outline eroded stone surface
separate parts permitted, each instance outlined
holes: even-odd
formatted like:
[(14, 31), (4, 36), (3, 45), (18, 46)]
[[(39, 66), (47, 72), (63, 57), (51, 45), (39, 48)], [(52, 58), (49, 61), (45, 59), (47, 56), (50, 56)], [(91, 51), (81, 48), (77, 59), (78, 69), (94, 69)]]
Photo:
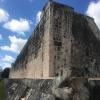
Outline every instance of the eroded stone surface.
[(100, 80), (96, 81), (97, 80), (91, 80), (91, 81), (86, 78), (71, 78), (73, 79), (69, 78), (71, 79), (67, 79), (61, 82), (60, 83), (59, 85), (54, 83), (57, 80), (30, 80), (26, 79), (20, 80), (5, 80), (8, 100), (25, 100), (23, 99), (28, 100), (97, 100), (93, 98), (97, 98), (100, 99), (100, 95), (99, 97), (100, 91)]
[(65, 76), (82, 77), (100, 77), (100, 32), (93, 19), (87, 16), (78, 13), (74, 11), (74, 9), (65, 5), (50, 1), (43, 9), (41, 19), (28, 41), (19, 55), (16, 60), (14, 64), (12, 64), (12, 68), (10, 72), (10, 78), (23, 78), (42, 79), (49, 79), (56, 76)]

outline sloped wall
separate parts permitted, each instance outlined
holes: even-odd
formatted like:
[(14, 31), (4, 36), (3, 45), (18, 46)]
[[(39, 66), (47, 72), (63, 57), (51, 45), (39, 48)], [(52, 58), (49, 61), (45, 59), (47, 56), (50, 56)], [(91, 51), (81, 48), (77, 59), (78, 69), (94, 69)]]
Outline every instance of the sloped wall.
[(86, 16), (85, 16), (78, 14), (74, 14), (73, 24), (72, 29), (72, 42), (71, 61), (72, 66), (73, 76), (77, 76), (82, 77), (80, 76), (89, 77), (99, 77), (100, 75), (100, 51), (99, 53), (100, 49), (100, 40), (98, 39), (100, 36), (100, 32), (97, 27), (93, 19)]

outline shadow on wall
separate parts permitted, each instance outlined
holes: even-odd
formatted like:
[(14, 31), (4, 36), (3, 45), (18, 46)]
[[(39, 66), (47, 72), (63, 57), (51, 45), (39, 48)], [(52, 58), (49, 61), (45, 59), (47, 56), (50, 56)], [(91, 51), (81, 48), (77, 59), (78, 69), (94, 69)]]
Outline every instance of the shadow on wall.
[(90, 93), (91, 91), (90, 95), (91, 93), (90, 97), (90, 100), (100, 100), (100, 81), (94, 80), (96, 81), (90, 81)]

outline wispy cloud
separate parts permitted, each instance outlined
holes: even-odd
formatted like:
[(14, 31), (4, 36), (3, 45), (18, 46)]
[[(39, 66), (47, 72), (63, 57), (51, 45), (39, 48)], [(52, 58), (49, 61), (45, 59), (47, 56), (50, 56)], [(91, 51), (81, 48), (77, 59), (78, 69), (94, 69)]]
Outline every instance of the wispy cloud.
[(26, 39), (18, 38), (15, 36), (9, 36), (9, 39), (11, 43), (9, 46), (1, 46), (1, 50), (10, 51), (15, 53), (19, 53), (20, 52), (27, 41)]
[(2, 69), (4, 69), (8, 67), (11, 68), (11, 62), (12, 64), (15, 60), (15, 58), (13, 58), (13, 57), (9, 55), (4, 55), (6, 56), (0, 56), (0, 65)]
[(8, 12), (1, 8), (0, 9), (0, 23), (3, 22), (7, 22), (9, 18), (9, 16)]
[(3, 69), (5, 68), (9, 68), (7, 67), (11, 68), (11, 63), (3, 63)]
[(14, 62), (15, 59), (11, 56), (7, 55), (6, 55), (0, 60), (6, 62), (12, 62), (10, 63)]
[(39, 10), (36, 16), (36, 23), (38, 23), (40, 21), (42, 12), (40, 11)]
[[(2, 61), (1, 63), (0, 61), (0, 65), (2, 69), (5, 69), (7, 67), (11, 68), (11, 63)], [(0, 58), (0, 60), (1, 60), (1, 59)]]
[(100, 30), (100, 0), (96, 1), (98, 2), (91, 1), (89, 4), (88, 8), (86, 12), (86, 14), (94, 18), (95, 21), (99, 28)]
[(19, 20), (13, 19), (10, 21), (4, 24), (3, 27), (13, 32), (15, 32), (21, 35), (22, 35), (26, 34), (24, 33), (30, 30), (30, 23), (31, 25), (30, 21), (29, 21), (26, 19), (20, 18)]

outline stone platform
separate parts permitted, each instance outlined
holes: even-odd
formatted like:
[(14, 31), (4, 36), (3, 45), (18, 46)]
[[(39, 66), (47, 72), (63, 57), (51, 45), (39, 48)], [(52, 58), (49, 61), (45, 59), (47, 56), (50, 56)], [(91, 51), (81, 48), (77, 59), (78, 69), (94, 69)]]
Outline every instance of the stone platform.
[(74, 78), (63, 80), (61, 82), (60, 78), (54, 78), (56, 79), (40, 80), (24, 79), (23, 80), (17, 79), (13, 80), (7, 79), (4, 80), (6, 85), (7, 100), (99, 100), (100, 98), (100, 80), (96, 79), (78, 78)]

